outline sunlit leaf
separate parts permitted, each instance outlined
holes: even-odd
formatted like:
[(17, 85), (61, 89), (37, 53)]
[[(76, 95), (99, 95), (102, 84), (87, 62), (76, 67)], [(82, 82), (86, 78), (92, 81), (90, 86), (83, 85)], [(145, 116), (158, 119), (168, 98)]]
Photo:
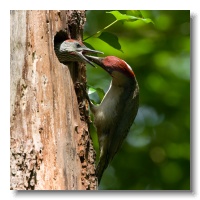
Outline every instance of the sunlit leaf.
[(92, 86), (88, 85), (89, 89), (88, 88), (88, 93), (89, 95), (94, 93), (98, 93), (96, 94), (98, 95), (100, 100), (102, 100), (105, 94), (104, 90), (100, 88), (96, 88)]
[(114, 16), (118, 21), (123, 20), (124, 21), (128, 21), (132, 20), (135, 21), (139, 19), (137, 17), (124, 14), (122, 14), (118, 11), (112, 11), (110, 12), (106, 12), (109, 13), (113, 15), (114, 15)]
[(149, 18), (142, 18), (144, 19), (139, 19), (145, 22), (146, 23), (153, 23), (154, 25), (154, 22)]
[(96, 88), (96, 90), (100, 99), (102, 100), (105, 94), (104, 90), (100, 88)]
[(96, 89), (91, 87), (89, 87), (88, 94), (91, 94), (96, 92)]
[(122, 51), (121, 48), (121, 46), (118, 40), (118, 37), (115, 35), (111, 33), (107, 32), (102, 32), (100, 36), (99, 35), (99, 39), (103, 40), (105, 42), (114, 48), (118, 50)]
[[(141, 20), (145, 22), (146, 23), (150, 23), (150, 22), (154, 24), (154, 23), (150, 18), (146, 18), (140, 17), (138, 17), (142, 15), (141, 14), (138, 10), (138, 12), (135, 12), (136, 15), (137, 16), (131, 15), (122, 14), (118, 11), (113, 11), (109, 12), (106, 12), (111, 14), (119, 21), (124, 21), (133, 22), (139, 20)], [(134, 13), (134, 11), (133, 13), (132, 11), (131, 14)]]
[(138, 10), (130, 10), (126, 11), (126, 14), (131, 16), (140, 17), (138, 18), (143, 18), (143, 17), (142, 13)]
[(86, 42), (84, 42), (84, 45), (91, 49), (95, 50), (93, 46), (90, 44)]

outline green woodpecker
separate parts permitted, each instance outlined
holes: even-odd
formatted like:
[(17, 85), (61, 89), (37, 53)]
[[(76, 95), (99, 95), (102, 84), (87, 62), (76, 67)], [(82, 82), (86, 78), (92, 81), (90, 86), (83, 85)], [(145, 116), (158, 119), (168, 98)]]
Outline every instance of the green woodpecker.
[(86, 56), (89, 60), (97, 64), (110, 74), (112, 80), (109, 89), (105, 95), (102, 101), (98, 106), (93, 104), (87, 95), (91, 111), (94, 116), (94, 123), (96, 127), (98, 137), (100, 153), (100, 158), (97, 166), (96, 173), (98, 179), (99, 184), (104, 171), (114, 156), (121, 146), (123, 141), (127, 135), (131, 126), (133, 123), (137, 113), (139, 105), (139, 88), (137, 80), (135, 75), (132, 69), (126, 62), (121, 59), (114, 56), (101, 57)]
[(87, 48), (82, 42), (73, 39), (69, 39), (57, 44), (56, 43), (54, 49), (59, 61), (62, 63), (64, 63), (72, 61), (82, 62), (86, 62), (93, 66), (94, 66), (93, 63), (88, 60), (85, 56), (85, 54), (90, 53), (99, 53), (103, 54), (103, 52), (98, 51)]

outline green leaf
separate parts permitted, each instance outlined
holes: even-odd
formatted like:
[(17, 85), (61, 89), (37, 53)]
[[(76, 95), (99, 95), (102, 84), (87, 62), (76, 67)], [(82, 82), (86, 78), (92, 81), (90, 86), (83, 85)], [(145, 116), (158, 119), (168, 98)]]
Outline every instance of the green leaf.
[(86, 42), (84, 42), (84, 45), (89, 48), (93, 50), (95, 50), (95, 48), (90, 44)]
[(97, 93), (100, 99), (101, 101), (105, 95), (105, 94), (104, 90), (100, 88), (96, 88)]
[(89, 87), (88, 94), (91, 94), (97, 92), (95, 88), (91, 87)]
[[(122, 21), (133, 22), (139, 20), (141, 20), (145, 22), (146, 23), (150, 23), (150, 22), (154, 24), (154, 22), (149, 18), (143, 18), (142, 13), (141, 15), (140, 11), (134, 12), (136, 11), (131, 12), (131, 14), (135, 13), (136, 15), (137, 16), (131, 15), (122, 14), (118, 11), (113, 11), (109, 12), (106, 13), (109, 13), (115, 16), (115, 17), (118, 21)], [(138, 17), (139, 16), (141, 17)]]
[(139, 18), (143, 18), (143, 17), (142, 13), (138, 10), (130, 10), (126, 11), (126, 14), (132, 16), (138, 17)]
[(154, 24), (154, 22), (149, 18), (140, 19), (146, 23), (150, 23)]
[(88, 88), (89, 86), (88, 93), (89, 95), (95, 93), (97, 93), (99, 97), (100, 100), (102, 100), (105, 94), (104, 90), (100, 88), (96, 88), (90, 85), (87, 85)]
[(98, 38), (102, 40), (114, 48), (118, 50), (122, 51), (121, 48), (121, 46), (118, 40), (118, 37), (115, 35), (111, 33), (107, 32), (102, 32), (100, 36)]
[(114, 15), (114, 16), (118, 21), (123, 20), (124, 21), (133, 20), (133, 19), (137, 20), (137, 17), (131, 16), (124, 14), (122, 14), (118, 11), (113, 11), (109, 12), (106, 13), (109, 13), (113, 15)]

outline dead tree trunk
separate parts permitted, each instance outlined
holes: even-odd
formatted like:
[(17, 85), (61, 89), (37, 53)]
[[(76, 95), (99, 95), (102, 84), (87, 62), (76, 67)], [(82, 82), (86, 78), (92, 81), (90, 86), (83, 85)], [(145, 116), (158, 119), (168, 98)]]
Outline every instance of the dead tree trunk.
[(10, 184), (11, 189), (16, 190), (83, 190), (88, 189), (93, 190), (97, 188), (94, 163), (95, 159), (95, 154), (90, 136), (88, 130), (88, 106), (81, 90), (75, 91), (74, 86), (76, 82), (86, 83), (86, 70), (84, 64), (72, 63), (64, 65), (59, 62), (54, 51), (54, 41), (63, 41), (69, 38), (81, 40), (83, 27), (85, 20), (85, 11), (11, 11), (10, 26), (11, 30), (10, 41), (11, 48), (10, 83), (10, 107), (10, 124), (11, 128), (10, 133), (10, 151), (11, 155)]

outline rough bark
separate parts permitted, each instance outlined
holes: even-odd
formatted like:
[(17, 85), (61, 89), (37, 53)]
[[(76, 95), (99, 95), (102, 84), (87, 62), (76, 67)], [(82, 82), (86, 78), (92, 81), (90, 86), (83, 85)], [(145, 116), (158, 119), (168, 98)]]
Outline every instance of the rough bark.
[(76, 92), (74, 86), (76, 82), (86, 83), (85, 64), (71, 63), (64, 65), (59, 62), (54, 51), (54, 42), (64, 40), (70, 38), (81, 40), (83, 26), (85, 22), (85, 11), (11, 11), (10, 26), (11, 34), (10, 38), (11, 50), (10, 81), (10, 124), (11, 128), (10, 133), (10, 155), (11, 160), (10, 179), (10, 188), (14, 190), (74, 190), (97, 189), (97, 184), (95, 174), (95, 154), (90, 136), (88, 130), (88, 106), (81, 90), (77, 89)]

